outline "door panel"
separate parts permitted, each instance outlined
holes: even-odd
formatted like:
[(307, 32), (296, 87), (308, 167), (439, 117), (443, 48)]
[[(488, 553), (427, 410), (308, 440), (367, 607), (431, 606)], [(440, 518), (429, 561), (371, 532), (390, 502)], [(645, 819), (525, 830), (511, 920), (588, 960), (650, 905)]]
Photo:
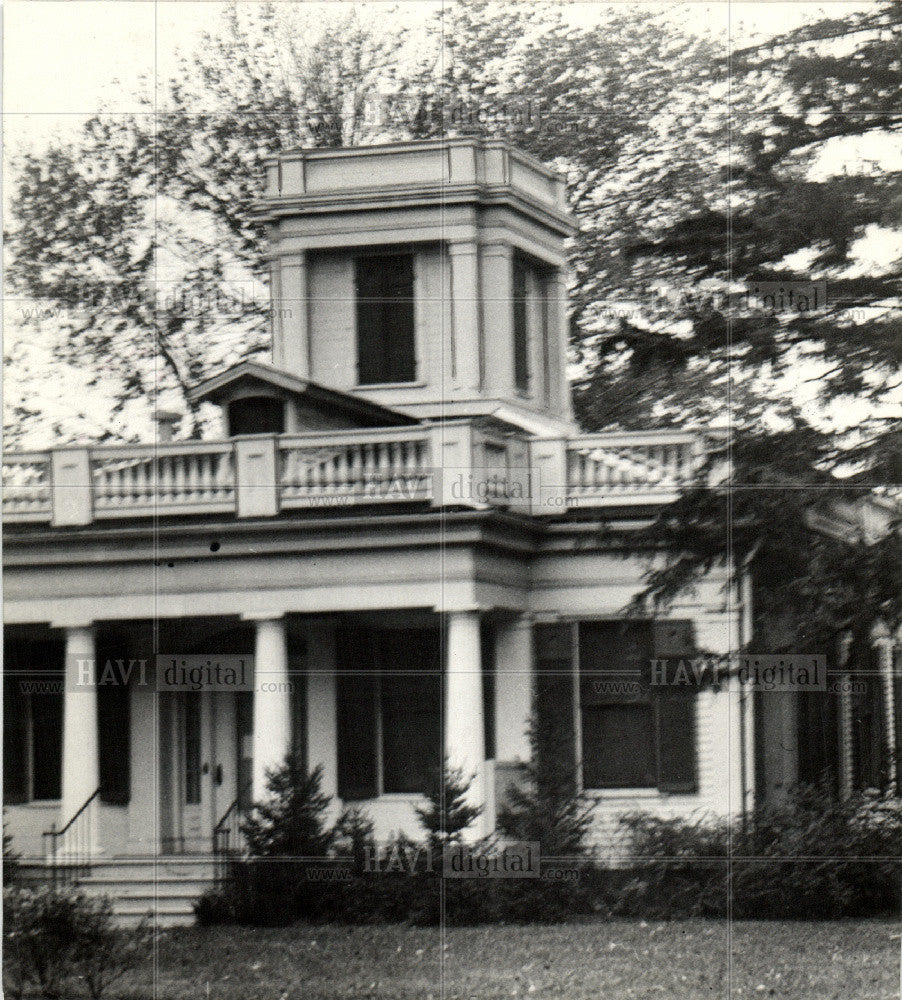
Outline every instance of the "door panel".
[(178, 730), (175, 793), (177, 820), (177, 834), (173, 848), (184, 853), (210, 854), (214, 827), (237, 795), (237, 728), (234, 692), (184, 692), (179, 699), (177, 715)]

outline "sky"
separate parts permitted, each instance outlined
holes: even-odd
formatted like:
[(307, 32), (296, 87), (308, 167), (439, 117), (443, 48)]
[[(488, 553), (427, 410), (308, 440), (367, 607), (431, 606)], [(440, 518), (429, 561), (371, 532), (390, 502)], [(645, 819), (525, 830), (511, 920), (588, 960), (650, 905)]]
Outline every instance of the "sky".
[[(134, 94), (141, 93), (141, 76), (167, 78), (175, 68), (178, 48), (192, 49), (204, 29), (215, 29), (226, 4), (215, 0), (7, 0), (5, 5), (4, 60), (4, 110), (6, 117), (27, 114), (46, 116), (89, 115), (106, 105), (109, 111), (129, 112), (138, 109)], [(834, 14), (863, 7), (864, 3), (750, 0), (743, 2), (690, 2), (662, 5), (676, 7), (679, 19), (694, 30), (715, 32), (741, 46), (757, 34), (777, 33), (819, 16), (827, 8)], [(579, 1), (561, 4), (574, 22), (590, 22), (602, 16), (606, 5)], [(416, 0), (405, 5), (404, 21), (425, 20), (442, 5), (440, 0)]]

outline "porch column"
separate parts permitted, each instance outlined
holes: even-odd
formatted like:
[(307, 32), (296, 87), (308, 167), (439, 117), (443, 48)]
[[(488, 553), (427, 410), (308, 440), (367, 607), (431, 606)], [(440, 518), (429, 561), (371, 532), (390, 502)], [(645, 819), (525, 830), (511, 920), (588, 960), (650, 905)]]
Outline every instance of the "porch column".
[[(447, 613), (446, 680), (445, 705), (445, 738), (444, 751), (450, 766), (461, 768), (465, 776), (473, 776), (468, 798), (474, 805), (486, 807), (486, 789), (480, 625), (480, 614), (475, 611), (458, 611)], [(479, 837), (491, 827), (493, 819), (484, 812), (464, 835), (473, 838)]]
[(284, 617), (256, 620), (253, 716), (253, 752), (252, 789), (254, 802), (265, 798), (266, 772), (282, 764), (291, 745), (291, 706), (286, 627)]
[(308, 652), (306, 684), (307, 769), (311, 771), (318, 766), (322, 768), (321, 793), (332, 797), (326, 815), (331, 823), (338, 818), (341, 806), (338, 794), (336, 643), (334, 623), (328, 620), (308, 622), (306, 634)]
[[(60, 826), (68, 823), (99, 786), (98, 726), (95, 635), (94, 626), (70, 627), (65, 630), (65, 677), (63, 703), (63, 736)], [(96, 831), (92, 822), (88, 846), (92, 851), (96, 849)]]

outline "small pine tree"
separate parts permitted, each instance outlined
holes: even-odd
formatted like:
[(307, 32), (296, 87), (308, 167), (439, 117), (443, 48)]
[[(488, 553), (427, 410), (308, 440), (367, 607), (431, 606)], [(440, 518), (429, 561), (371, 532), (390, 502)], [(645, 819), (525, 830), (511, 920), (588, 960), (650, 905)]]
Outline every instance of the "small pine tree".
[(299, 757), (289, 753), (283, 765), (267, 772), (267, 800), (254, 805), (242, 828), (251, 855), (263, 857), (321, 857), (327, 854), (335, 836), (334, 831), (326, 828), (324, 819), (332, 797), (321, 792), (322, 768), (318, 767), (309, 774), (301, 765)]
[(446, 759), (440, 773), (427, 792), (428, 806), (415, 809), (419, 820), (426, 832), (431, 846), (440, 849), (443, 845), (460, 841), (462, 833), (481, 815), (482, 808), (471, 804), (467, 797), (473, 778), (465, 775), (461, 769), (451, 767)]
[(501, 832), (514, 840), (539, 842), (542, 855), (550, 857), (588, 854), (584, 839), (591, 825), (595, 803), (580, 791), (577, 771), (573, 758), (571, 740), (563, 734), (559, 721), (554, 715), (534, 711), (529, 727), (530, 759), (523, 767), (523, 782), (508, 786), (506, 800), (498, 810), (498, 826)]

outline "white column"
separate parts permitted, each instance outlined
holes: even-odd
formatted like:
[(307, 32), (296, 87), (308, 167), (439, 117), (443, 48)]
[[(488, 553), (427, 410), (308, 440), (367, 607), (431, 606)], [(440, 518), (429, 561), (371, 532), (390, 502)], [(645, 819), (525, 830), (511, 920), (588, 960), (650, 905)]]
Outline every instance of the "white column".
[(253, 709), (253, 759), (252, 786), (254, 802), (265, 798), (266, 772), (281, 765), (291, 745), (291, 717), (290, 678), (288, 668), (287, 641), (285, 619), (281, 617), (256, 621), (254, 694)]
[(496, 624), (495, 631), (495, 711), (496, 759), (498, 764), (515, 764), (528, 762), (531, 753), (528, 732), (532, 707), (533, 681), (532, 621), (524, 616), (509, 621)]
[[(469, 799), (475, 805), (486, 807), (486, 774), (483, 721), (483, 701), (480, 626), (479, 612), (473, 611), (460, 611), (447, 613), (445, 717), (445, 754), (451, 767), (461, 768), (465, 776), (474, 776), (470, 786)], [(494, 819), (485, 813), (465, 832), (465, 836), (478, 837), (491, 827)]]
[(335, 631), (334, 623), (327, 621), (316, 621), (308, 625), (306, 634), (308, 654), (307, 660), (306, 693), (307, 767), (311, 771), (318, 766), (322, 768), (322, 792), (332, 798), (327, 815), (330, 821), (337, 819), (341, 804), (338, 799), (337, 702)]
[[(65, 678), (63, 708), (63, 731), (61, 807), (60, 822), (61, 826), (69, 822), (99, 786), (98, 723), (97, 703), (95, 634), (93, 626), (67, 628), (65, 636)], [(92, 826), (88, 846), (92, 850), (96, 849), (96, 831)], [(86, 842), (82, 839), (79, 846), (83, 848)], [(42, 752), (40, 747), (35, 747), (36, 752)]]
[(487, 362), (485, 374), (485, 394), (503, 397), (513, 397), (515, 393), (514, 378), (513, 311), (513, 248), (503, 241), (483, 244), (481, 251), (480, 265), (483, 313), (483, 325)]
[(481, 389), (484, 345), (482, 338), (482, 305), (480, 299), (480, 276), (479, 245), (474, 240), (459, 242), (452, 242), (448, 248), (451, 273), (451, 293), (453, 324), (452, 343), (455, 383), (466, 394), (471, 394)]
[(304, 252), (277, 257), (271, 264), (271, 295), (273, 340), (272, 351), (273, 363), (276, 367), (302, 378), (311, 376), (308, 319), (308, 298), (306, 260)]

